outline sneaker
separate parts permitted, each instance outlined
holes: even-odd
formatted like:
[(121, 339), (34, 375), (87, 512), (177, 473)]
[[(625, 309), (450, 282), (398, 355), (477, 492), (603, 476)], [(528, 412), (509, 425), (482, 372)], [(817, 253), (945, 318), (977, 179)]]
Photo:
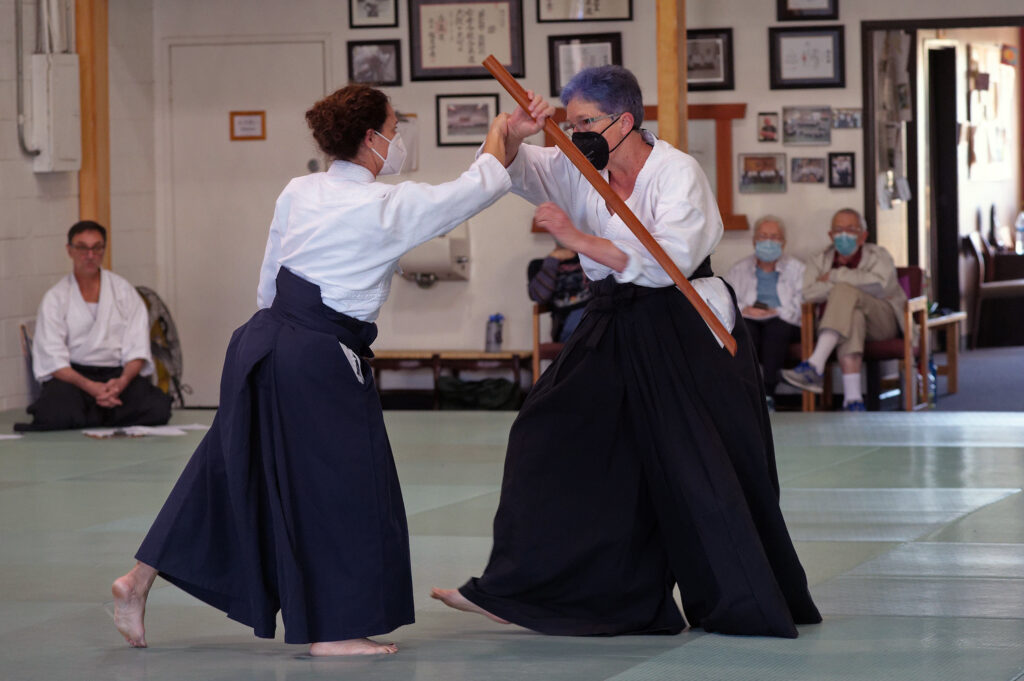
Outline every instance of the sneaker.
[(824, 375), (820, 374), (806, 361), (803, 361), (793, 369), (783, 369), (781, 372), (781, 378), (794, 387), (820, 395), (823, 391)]
[(843, 411), (852, 412), (865, 412), (866, 408), (863, 401), (855, 401), (848, 403), (844, 404)]

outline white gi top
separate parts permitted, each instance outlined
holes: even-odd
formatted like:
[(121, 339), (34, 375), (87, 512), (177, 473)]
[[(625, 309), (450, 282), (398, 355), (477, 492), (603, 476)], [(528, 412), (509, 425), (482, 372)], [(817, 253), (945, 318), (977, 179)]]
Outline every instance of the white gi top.
[[(717, 204), (705, 175), (696, 160), (646, 131), (642, 131), (643, 139), (654, 148), (637, 176), (632, 194), (626, 201), (627, 205), (684, 274), (689, 277), (720, 242), (724, 230)], [(561, 151), (554, 147), (541, 147), (523, 144), (508, 169), (513, 185), (512, 191), (536, 205), (551, 200), (564, 210), (579, 230), (610, 240), (629, 257), (628, 265), (621, 273), (580, 254), (581, 265), (589, 279), (598, 281), (612, 274), (618, 282), (650, 287), (672, 286), (672, 280), (632, 233), (621, 218), (609, 212), (605, 201)], [(693, 279), (692, 285), (730, 332), (735, 324), (735, 310), (725, 283), (716, 277)], [(607, 170), (601, 174), (607, 179)]]
[(134, 358), (146, 361), (139, 375), (147, 376), (153, 373), (148, 312), (140, 295), (125, 278), (101, 268), (100, 294), (95, 319), (83, 297), (73, 274), (69, 274), (46, 292), (38, 309), (32, 352), (34, 374), (40, 382), (49, 380), (54, 372), (73, 363), (87, 366), (108, 367), (123, 366)]
[(324, 304), (351, 317), (372, 323), (390, 292), (392, 276), (398, 269), (398, 259), (414, 247), (451, 230), (507, 193), (510, 187), (509, 175), (501, 163), (490, 154), (482, 154), (463, 174), (451, 182), (435, 185), (408, 181), (392, 185), (375, 181), (373, 173), (363, 166), (345, 161), (334, 161), (327, 172), (307, 175), (291, 180), (277, 200), (256, 295), (259, 308), (268, 308), (276, 296), (276, 275), (282, 264), (304, 279), (319, 286)]
[[(784, 254), (777, 262), (776, 269), (779, 273), (777, 284), (777, 292), (780, 301), (779, 316), (783, 321), (796, 326), (800, 326), (803, 280), (805, 267), (802, 261)], [(738, 308), (742, 309), (753, 305), (757, 298), (756, 256), (752, 255), (739, 260), (724, 277), (733, 287), (737, 297)]]

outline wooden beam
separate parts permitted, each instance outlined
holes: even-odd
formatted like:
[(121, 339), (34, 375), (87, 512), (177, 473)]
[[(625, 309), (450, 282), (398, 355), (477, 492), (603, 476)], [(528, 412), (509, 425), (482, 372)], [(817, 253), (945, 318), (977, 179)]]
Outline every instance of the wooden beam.
[(79, 219), (94, 220), (108, 228), (107, 247), (102, 265), (107, 268), (111, 267), (112, 239), (110, 186), (110, 142), (108, 52), (108, 0), (75, 0), (75, 23), (77, 50), (79, 55), (82, 140), (82, 165), (79, 175)]
[(656, 18), (658, 85), (658, 120), (659, 138), (684, 151), (688, 150), (687, 129), (686, 37), (685, 0), (657, 0)]

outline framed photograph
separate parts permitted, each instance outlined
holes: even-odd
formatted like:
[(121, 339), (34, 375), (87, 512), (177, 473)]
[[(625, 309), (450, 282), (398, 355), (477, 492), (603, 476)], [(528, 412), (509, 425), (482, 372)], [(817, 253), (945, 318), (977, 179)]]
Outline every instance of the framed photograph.
[(777, 0), (777, 21), (814, 20), (838, 20), (838, 0)]
[(349, 0), (349, 26), (354, 29), (365, 28), (398, 27), (398, 10), (397, 6), (398, 0)]
[(799, 158), (795, 157), (791, 159), (791, 165), (790, 180), (794, 183), (824, 183), (826, 178), (826, 159), (822, 157), (820, 158)]
[(758, 142), (773, 142), (778, 141), (779, 120), (779, 116), (778, 112), (760, 112), (757, 114), (758, 136)]
[(484, 142), (491, 123), (499, 109), (499, 94), (451, 94), (436, 96), (437, 128), (437, 146), (477, 146)]
[(855, 156), (854, 152), (832, 152), (828, 154), (828, 165), (829, 169), (828, 186), (831, 188), (855, 188)]
[(824, 106), (799, 106), (795, 107), (783, 107), (782, 120), (783, 135), (782, 140), (784, 144), (812, 145), (827, 145), (831, 143), (832, 111), (830, 107)]
[(862, 127), (862, 109), (858, 108), (837, 108), (833, 110), (833, 128), (838, 129), (853, 129)]
[(396, 40), (382, 40), (380, 41), (351, 41), (347, 42), (348, 54), (348, 69), (349, 81), (381, 86), (401, 86), (401, 65), (400, 42)]
[(513, 77), (522, 77), (525, 71), (522, 0), (491, 0), (487, 2), (476, 0), (409, 0), (409, 21), (411, 81), (492, 78), (481, 63), (487, 56), (493, 54), (509, 71)]
[(603, 21), (621, 21), (632, 20), (632, 0), (602, 0), (595, 2), (588, 0), (537, 0), (537, 15), (539, 23)]
[(769, 27), (769, 47), (770, 85), (771, 89), (826, 88), (845, 88), (844, 26), (791, 27)]
[(773, 154), (739, 154), (739, 192), (747, 194), (760, 193), (784, 193), (786, 189), (786, 154), (782, 153)]
[(585, 68), (613, 64), (622, 65), (621, 33), (602, 33), (600, 34), (566, 35), (548, 36), (550, 93), (553, 98), (559, 96), (564, 85), (577, 73)]
[(687, 91), (708, 90), (734, 90), (734, 70), (732, 28), (722, 29), (693, 29), (687, 31)]

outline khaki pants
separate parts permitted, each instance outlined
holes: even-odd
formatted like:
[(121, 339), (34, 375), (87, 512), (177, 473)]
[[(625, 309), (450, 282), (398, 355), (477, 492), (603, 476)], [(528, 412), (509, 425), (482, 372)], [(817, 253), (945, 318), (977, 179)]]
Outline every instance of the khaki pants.
[(836, 350), (837, 357), (863, 353), (865, 340), (877, 341), (892, 339), (901, 333), (896, 315), (888, 303), (848, 284), (841, 283), (835, 285), (829, 293), (825, 310), (819, 325), (820, 329), (832, 329), (840, 335), (842, 339)]

